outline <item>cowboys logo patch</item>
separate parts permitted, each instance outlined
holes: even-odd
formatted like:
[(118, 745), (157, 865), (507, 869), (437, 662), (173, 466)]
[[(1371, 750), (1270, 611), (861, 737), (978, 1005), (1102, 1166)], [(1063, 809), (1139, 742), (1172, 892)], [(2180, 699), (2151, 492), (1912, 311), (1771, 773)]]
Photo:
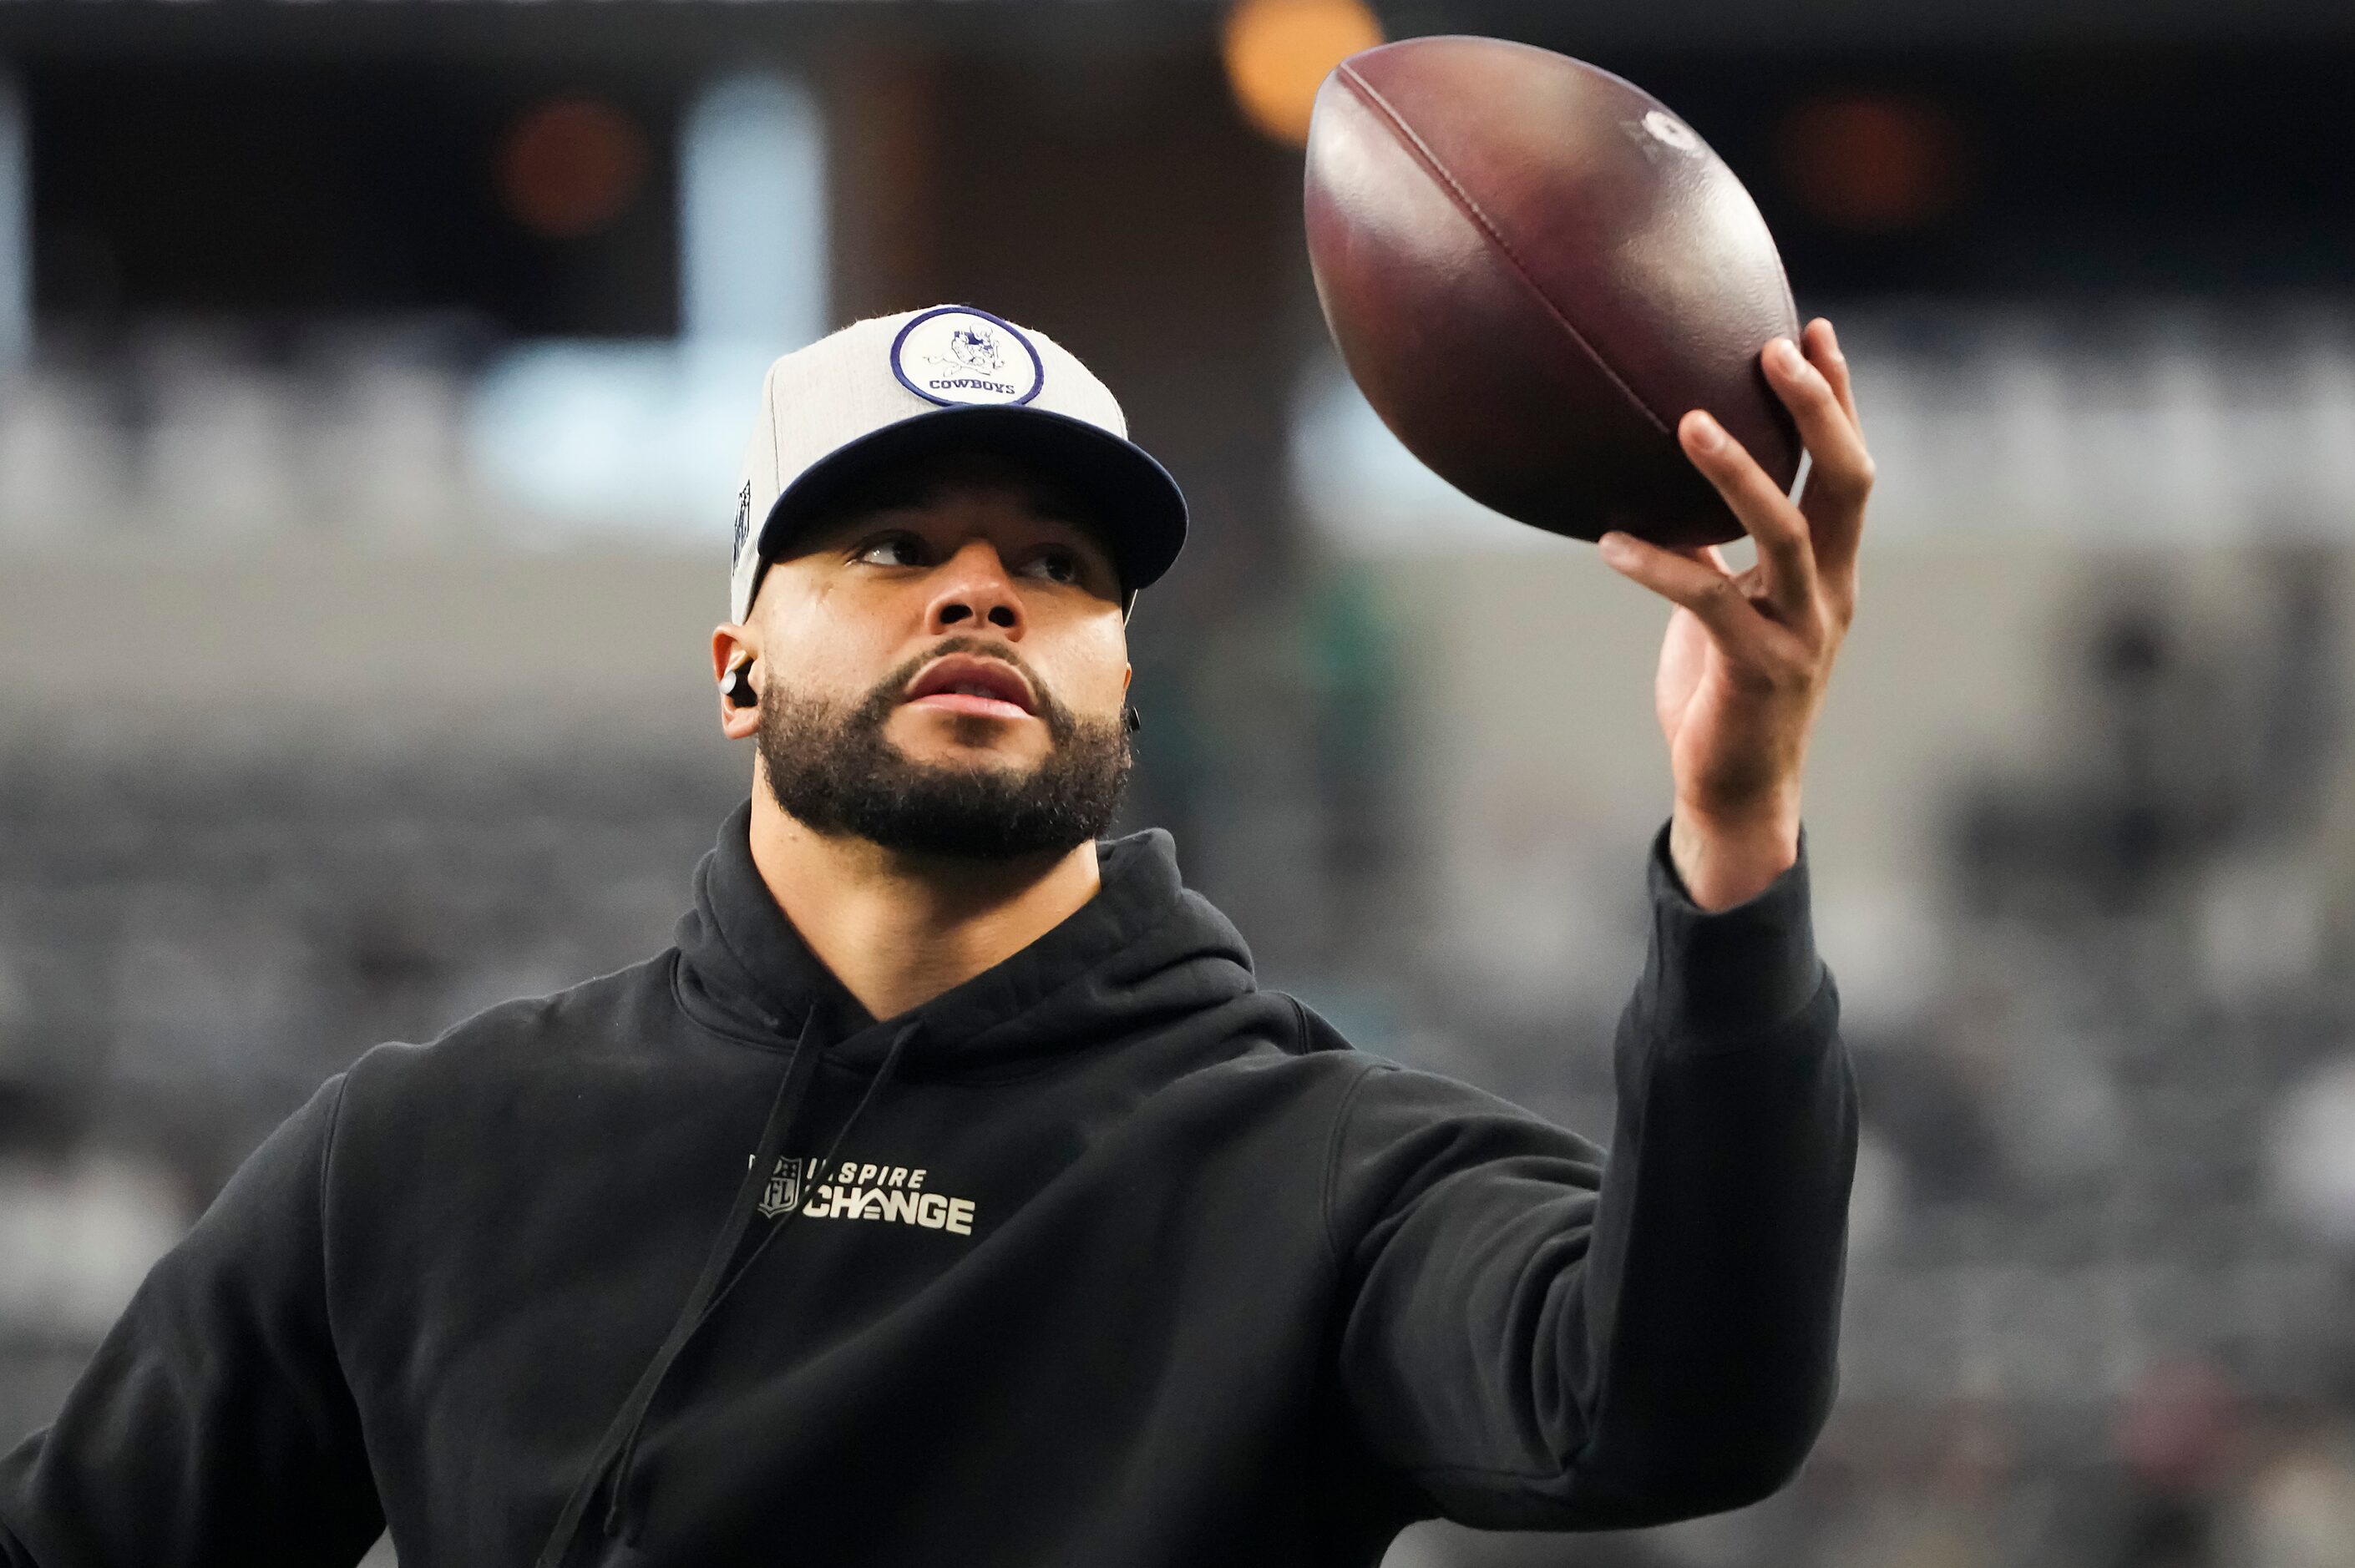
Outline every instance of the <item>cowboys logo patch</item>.
[(922, 398), (944, 406), (1026, 404), (1038, 395), (1043, 382), (1043, 363), (1035, 346), (1018, 328), (988, 313), (953, 305), (926, 312), (906, 323), (893, 342), (891, 352), (892, 371), (903, 386)]

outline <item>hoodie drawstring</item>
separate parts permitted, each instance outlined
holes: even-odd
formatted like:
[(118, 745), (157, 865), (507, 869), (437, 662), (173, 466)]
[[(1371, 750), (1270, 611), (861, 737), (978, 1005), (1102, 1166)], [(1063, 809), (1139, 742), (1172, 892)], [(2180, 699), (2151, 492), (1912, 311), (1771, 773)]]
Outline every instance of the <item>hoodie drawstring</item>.
[[(894, 1073), (905, 1047), (920, 1028), (913, 1022), (897, 1033), (873, 1078), (847, 1118), (844, 1120), (813, 1166), (807, 1180), (815, 1181), (815, 1171), (830, 1171), (842, 1145)], [(738, 1266), (730, 1274), (703, 1312), (706, 1317), (715, 1312), (775, 1237), (788, 1213), (761, 1236)]]
[[(603, 1480), (612, 1476), (602, 1531), (612, 1536), (621, 1523), (625, 1485), (643, 1424), (671, 1368), (712, 1312), (793, 1213), (781, 1216), (738, 1266), (731, 1268), (763, 1192), (803, 1104), (824, 1049), (815, 1044), (817, 1009), (813, 1008), (793, 1049), (744, 1180), (689, 1295), (663, 1343), (608, 1427), (570, 1497), (536, 1562), (536, 1568), (559, 1568)], [(896, 1066), (904, 1048), (920, 1026), (912, 1022), (899, 1031), (868, 1090), (832, 1139), (821, 1167), (828, 1163)]]

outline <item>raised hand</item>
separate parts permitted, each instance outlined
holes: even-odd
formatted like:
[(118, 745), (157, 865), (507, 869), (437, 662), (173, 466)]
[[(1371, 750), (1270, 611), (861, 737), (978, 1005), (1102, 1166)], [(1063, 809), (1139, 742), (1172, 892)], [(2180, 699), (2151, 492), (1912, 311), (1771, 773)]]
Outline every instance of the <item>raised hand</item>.
[(1849, 370), (1829, 322), (1819, 318), (1806, 325), (1800, 347), (1778, 337), (1761, 355), (1768, 381), (1792, 413), (1812, 464), (1796, 504), (1711, 416), (1696, 408), (1681, 419), (1678, 436), (1688, 456), (1721, 494), (1757, 546), (1756, 565), (1734, 574), (1718, 549), (1669, 550), (1614, 531), (1598, 542), (1605, 563), (1675, 603), (1656, 681), (1656, 710), (1669, 747), (1675, 791), (1669, 849), (1689, 893), (1703, 908), (1723, 908), (1753, 896), (1796, 861), (1805, 755), (1834, 662), (1856, 609), (1858, 554), (1874, 469), (1858, 422)]

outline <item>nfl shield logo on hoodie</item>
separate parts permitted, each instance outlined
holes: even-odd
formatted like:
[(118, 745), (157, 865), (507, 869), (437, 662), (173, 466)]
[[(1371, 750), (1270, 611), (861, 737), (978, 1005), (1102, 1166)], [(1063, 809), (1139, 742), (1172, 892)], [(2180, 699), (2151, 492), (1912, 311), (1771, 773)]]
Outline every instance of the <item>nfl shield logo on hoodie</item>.
[(757, 1211), (763, 1218), (773, 1218), (796, 1209), (800, 1203), (802, 1160), (798, 1157), (780, 1157), (764, 1188)]

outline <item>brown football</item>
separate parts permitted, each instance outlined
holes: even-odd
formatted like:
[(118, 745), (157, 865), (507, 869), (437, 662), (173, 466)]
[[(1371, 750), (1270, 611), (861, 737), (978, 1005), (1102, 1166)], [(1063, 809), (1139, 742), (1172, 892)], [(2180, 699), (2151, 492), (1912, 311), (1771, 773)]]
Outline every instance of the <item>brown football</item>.
[(1305, 215), (1309, 255), (1325, 315), (1348, 367), (1373, 407), (1410, 451), (1474, 500), (1529, 524), (1589, 540), (1614, 527), (1675, 546), (1737, 538), (1740, 524), (1680, 450), (1673, 432), (1687, 410), (1705, 408), (1787, 489), (1802, 450), (1788, 415), (1765, 382), (1757, 356), (1775, 334), (1796, 336), (1797, 320), (1778, 253), (1757, 207), (1736, 176), (1686, 123), (1639, 88), (1603, 69), (1544, 49), (1486, 37), (1434, 36), (1369, 48), (1336, 67), (1316, 99), (1306, 157)]

